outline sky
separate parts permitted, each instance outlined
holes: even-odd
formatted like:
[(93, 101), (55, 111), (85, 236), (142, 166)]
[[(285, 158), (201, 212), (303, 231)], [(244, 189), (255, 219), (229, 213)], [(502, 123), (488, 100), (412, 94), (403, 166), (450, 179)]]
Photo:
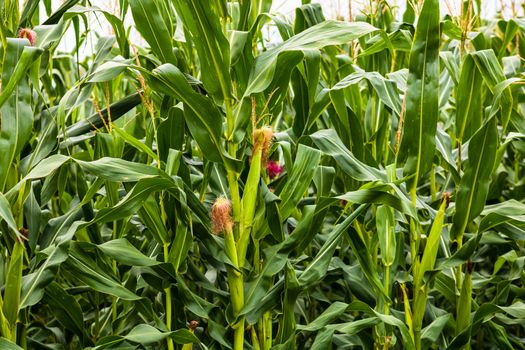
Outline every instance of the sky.
[[(348, 16), (348, 4), (349, 0), (312, 0), (312, 2), (321, 4), (326, 18), (335, 18), (342, 14), (345, 18)], [(273, 0), (272, 11), (288, 14), (293, 14), (295, 8), (301, 5), (301, 0)], [(499, 1), (510, 4), (512, 0), (482, 0), (482, 10), (485, 15), (496, 12), (496, 7)], [(441, 11), (443, 15), (449, 12), (449, 7), (453, 11), (458, 11), (461, 0), (441, 0)], [(366, 7), (370, 0), (351, 0), (354, 15), (361, 10)], [(399, 8), (399, 13), (403, 14), (406, 4), (406, 0), (391, 0), (390, 3), (394, 6)]]
[[(312, 2), (321, 4), (325, 17), (331, 19), (342, 17), (348, 20), (348, 1), (352, 1), (352, 9), (354, 16), (364, 9), (371, 0), (312, 0)], [(301, 0), (274, 0), (271, 11), (273, 13), (282, 13), (292, 18), (297, 7), (301, 6)], [(91, 28), (95, 28), (96, 31), (102, 35), (110, 35), (112, 32), (111, 26), (105, 21), (103, 16), (90, 16)], [(525, 0), (482, 0), (482, 17), (491, 17), (491, 14), (496, 12), (496, 5), (501, 2), (509, 4), (513, 1), (523, 2)], [(451, 10), (455, 15), (459, 15), (459, 4), (461, 0), (441, 0), (441, 11), (443, 15), (447, 13)], [(106, 0), (91, 0), (92, 5), (114, 13), (118, 1)], [(69, 51), (74, 47), (74, 37), (70, 28), (70, 33), (66, 34), (66, 39), (61, 41), (59, 48), (60, 50)], [(406, 0), (391, 0), (390, 3), (399, 8), (399, 16), (404, 12)], [(135, 30), (132, 30), (131, 35), (132, 42), (142, 45), (145, 43)], [(125, 23), (130, 26), (133, 23), (130, 11), (128, 11)], [(59, 7), (62, 0), (52, 0), (54, 10)], [(87, 46), (85, 51), (91, 51)]]

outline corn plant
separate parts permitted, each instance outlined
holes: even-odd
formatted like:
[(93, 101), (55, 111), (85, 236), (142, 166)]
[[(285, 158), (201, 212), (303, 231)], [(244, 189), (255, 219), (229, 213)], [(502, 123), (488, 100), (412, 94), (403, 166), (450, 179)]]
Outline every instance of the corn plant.
[[(129, 0), (116, 2), (118, 8), (111, 13), (82, 0), (68, 0), (57, 6), (53, 1), (1, 1), (0, 186), (0, 349), (10, 349), (345, 349), (524, 349), (525, 324), (525, 103), (524, 94), (525, 20), (518, 17), (517, 2), (511, 20), (501, 10), (482, 19), (483, 0), (463, 0), (458, 13), (442, 16), (440, 0), (407, 1), (404, 13), (387, 0), (374, 0), (360, 13), (349, 3), (349, 21), (327, 20), (320, 5), (303, 0), (292, 18), (271, 11), (272, 1)], [(113, 35), (104, 36), (93, 28), (94, 21), (110, 25)], [(69, 52), (61, 48), (65, 40), (74, 45)]]

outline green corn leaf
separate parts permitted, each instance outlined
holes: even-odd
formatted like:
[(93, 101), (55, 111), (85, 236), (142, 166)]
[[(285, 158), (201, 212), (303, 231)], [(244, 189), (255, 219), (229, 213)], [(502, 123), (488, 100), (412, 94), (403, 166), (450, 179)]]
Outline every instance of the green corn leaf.
[(381, 258), (385, 266), (389, 266), (393, 264), (395, 258), (396, 250), (396, 241), (394, 233), (394, 226), (395, 224), (393, 212), (391, 208), (383, 205), (377, 208), (376, 213), (376, 220), (377, 230), (379, 242), (381, 253)]
[[(291, 67), (297, 65), (304, 56), (303, 51), (320, 49), (326, 46), (346, 43), (371, 33), (378, 29), (364, 22), (358, 22), (350, 23), (334, 21), (324, 21), (303, 31), (287, 40), (283, 43), (263, 53), (256, 58), (254, 65), (251, 71), (249, 80), (242, 102), (247, 105), (249, 101), (248, 97), (253, 94), (265, 91), (271, 84), (278, 67)], [(244, 113), (245, 109), (241, 105), (237, 110), (237, 114), (235, 122), (235, 139), (240, 140), (249, 122), (249, 115)], [(287, 69), (289, 75), (292, 72)]]
[(244, 96), (250, 96), (251, 94), (264, 91), (271, 82), (275, 70), (278, 57), (281, 53), (289, 51), (299, 51), (304, 50), (319, 49), (325, 46), (342, 44), (378, 30), (365, 22), (348, 23), (333, 21), (325, 21), (307, 29), (299, 34), (294, 36), (280, 45), (258, 56), (250, 77), (250, 82)]
[(429, 233), (427, 239), (421, 262), (419, 266), (418, 274), (415, 278), (416, 286), (420, 286), (424, 283), (423, 279), (426, 272), (431, 270), (434, 268), (436, 260), (443, 227), (445, 215), (445, 211), (447, 206), (447, 199), (443, 199), (437, 214), (432, 225)]
[(318, 332), (318, 333), (312, 345), (311, 349), (314, 350), (321, 350), (329, 348), (332, 344), (333, 335), (335, 330), (333, 329), (327, 329), (325, 328)]
[(415, 175), (406, 182), (409, 189), (414, 192), (419, 181), (430, 170), (435, 150), (435, 137), (437, 125), (438, 113), (439, 81), (439, 47), (440, 41), (439, 0), (426, 0), (424, 4), (419, 17), (409, 62), (409, 75), (407, 83), (406, 106), (404, 118), (403, 133), (400, 149), (401, 158), (406, 158), (404, 170), (404, 175)]
[(2, 349), (9, 350), (22, 350), (24, 349), (20, 347), (11, 341), (3, 337), (1, 338), (0, 339), (0, 346)]
[(68, 259), (65, 263), (66, 267), (63, 271), (70, 277), (77, 280), (95, 290), (104, 293), (126, 300), (136, 300), (141, 298), (126, 288), (112, 276), (100, 268), (96, 262), (83, 250), (79, 246), (78, 244), (72, 242), (70, 248), (70, 254)]
[[(87, 133), (95, 128), (100, 128), (104, 127), (104, 123), (109, 123), (108, 116), (108, 112), (107, 108), (100, 111), (100, 112), (105, 121), (103, 121), (98, 113), (93, 114), (87, 118), (67, 127), (64, 134), (59, 134), (58, 138), (65, 138), (66, 136), (70, 138), (82, 135)], [(139, 93), (134, 93), (110, 105), (111, 119), (114, 122), (141, 103), (141, 98)]]
[(37, 48), (27, 46), (29, 43), (27, 39), (15, 39), (9, 38), (7, 41), (7, 47), (3, 48), (10, 53), (6, 54), (2, 65), (2, 73), (1, 77), (2, 89), (0, 96), (0, 148), (2, 151), (2, 156), (0, 159), (0, 192), (4, 190), (9, 172), (17, 157), (26, 143), (30, 139), (33, 123), (33, 114), (31, 104), (31, 91), (26, 73), (31, 65), (42, 51)]
[[(474, 52), (471, 54), (487, 86), (492, 93), (496, 94), (496, 87), (501, 83), (505, 81), (505, 76), (500, 64), (493, 50), (482, 50)], [(509, 88), (505, 88), (499, 92), (500, 96), (500, 102), (498, 107), (501, 107), (500, 118), (504, 130), (505, 130), (510, 119), (511, 111), (512, 113), (513, 98)]]
[(41, 300), (44, 295), (45, 289), (52, 281), (54, 278), (58, 268), (68, 257), (68, 251), (66, 243), (55, 247), (53, 245), (40, 253), (48, 255), (47, 257), (41, 265), (34, 271), (24, 276), (22, 280), (20, 307), (22, 309), (36, 304)]
[(97, 249), (99, 250), (107, 256), (118, 261), (120, 263), (131, 266), (153, 266), (161, 263), (151, 258), (146, 256), (142, 253), (136, 248), (125, 238), (115, 239), (99, 245), (97, 245)]
[(365, 277), (368, 281), (374, 288), (376, 294), (380, 295), (384, 298), (385, 302), (389, 302), (390, 298), (385, 289), (381, 281), (377, 272), (376, 265), (372, 259), (369, 249), (365, 244), (360, 236), (352, 226), (347, 232), (348, 241), (352, 249), (355, 254), (360, 266), (363, 271)]
[(325, 243), (313, 260), (308, 266), (300, 275), (298, 279), (300, 285), (304, 287), (309, 286), (319, 281), (325, 274), (331, 259), (343, 235), (350, 227), (353, 222), (368, 206), (367, 204), (363, 204), (359, 207), (341, 223), (336, 226), (335, 229)]
[(422, 332), (421, 337), (424, 342), (428, 340), (428, 344), (435, 343), (452, 316), (451, 314), (446, 314), (436, 318), (434, 321), (424, 328)]
[(486, 124), (475, 133), (472, 137), (469, 144), (469, 158), (465, 168), (465, 172), (461, 180), (456, 200), (456, 211), (453, 218), (453, 223), (450, 234), (452, 239), (455, 240), (462, 236), (465, 231), (467, 224), (479, 215), (483, 209), (487, 196), (490, 183), (490, 177), (493, 171), (498, 143), (498, 135), (495, 117), (491, 118)]
[(321, 153), (313, 148), (303, 145), (299, 145), (295, 161), (294, 166), (289, 174), (288, 180), (279, 194), (281, 201), (279, 204), (279, 211), (282, 217), (288, 217), (296, 207), (297, 204), (304, 194), (311, 182), (321, 157)]
[(356, 158), (346, 147), (341, 141), (334, 130), (326, 129), (327, 130), (322, 130), (310, 135), (316, 146), (324, 153), (333, 157), (344, 172), (349, 176), (359, 181), (372, 181), (381, 180), (386, 182), (386, 174), (377, 169), (363, 163)]
[(164, 9), (161, 1), (155, 0), (129, 0), (129, 3), (135, 24), (137, 29), (148, 43), (154, 53), (155, 53), (162, 63), (168, 63), (177, 64), (177, 60), (173, 52), (172, 39), (170, 33), (170, 29), (163, 19), (162, 12)]
[(385, 315), (378, 312), (374, 310), (368, 305), (360, 301), (356, 301), (349, 304), (349, 309), (357, 311), (360, 311), (372, 316), (376, 316), (378, 318), (383, 322), (390, 325), (397, 327), (401, 333), (404, 344), (403, 345), (405, 349), (415, 349), (415, 346), (407, 327), (404, 322), (397, 318), (391, 315)]
[(88, 344), (92, 344), (84, 327), (84, 323), (82, 309), (77, 300), (56, 282), (53, 282), (46, 287), (44, 299), (46, 303), (50, 306), (51, 310), (61, 324), (66, 328), (72, 331), (82, 339), (85, 339)]
[(377, 72), (355, 72), (345, 77), (334, 85), (330, 90), (338, 90), (343, 89), (352, 85), (358, 84), (363, 80), (367, 80), (373, 87), (381, 101), (398, 116), (401, 115), (402, 105), (396, 85), (394, 81), (386, 79)]
[(181, 221), (177, 228), (171, 249), (169, 255), (169, 260), (173, 265), (176, 272), (178, 271), (189, 252), (191, 248), (191, 244), (193, 243), (193, 238), (191, 226), (189, 228), (183, 223)]
[(15, 220), (11, 211), (11, 207), (8, 201), (4, 195), (0, 192), (0, 219), (4, 220), (7, 224), (11, 232), (10, 232), (12, 237), (21, 241), (23, 238), (18, 229)]
[(86, 171), (109, 181), (130, 182), (135, 182), (144, 179), (156, 177), (164, 174), (158, 168), (144, 164), (132, 162), (117, 158), (104, 157), (90, 162), (79, 160), (74, 160)]
[(10, 260), (5, 283), (5, 287), (3, 301), (3, 307), (2, 311), (12, 331), (15, 329), (20, 307), (20, 299), (22, 280), (22, 271), (24, 267), (24, 255), (25, 251), (23, 243), (17, 241), (14, 245)]
[(114, 221), (130, 216), (139, 210), (148, 196), (152, 193), (167, 189), (176, 189), (174, 182), (170, 179), (155, 177), (157, 178), (144, 179), (140, 180), (126, 196), (113, 207), (101, 209), (95, 216), (91, 223)]
[(474, 60), (471, 55), (467, 55), (465, 58), (461, 67), (461, 73), (459, 83), (457, 87), (457, 100), (456, 123), (456, 135), (458, 139), (466, 141), (474, 134), (481, 125), (483, 113), (482, 108), (483, 106), (479, 103), (481, 94), (482, 77), (478, 70)]
[(344, 314), (348, 307), (348, 304), (342, 302), (336, 301), (329, 306), (325, 311), (314, 320), (305, 326), (298, 325), (297, 328), (302, 331), (317, 331), (329, 324), (335, 319), (340, 316)]
[(169, 242), (170, 238), (166, 227), (163, 222), (161, 217), (159, 205), (151, 195), (143, 202), (143, 206), (138, 212), (141, 219), (144, 223), (152, 235), (158, 243), (163, 245)]
[(123, 129), (114, 126), (112, 130), (120, 137), (126, 142), (138, 150), (145, 153), (153, 159), (157, 159), (157, 155), (145, 144), (128, 133)]
[(178, 98), (183, 102), (186, 123), (191, 133), (208, 159), (215, 162), (224, 162), (228, 167), (237, 171), (240, 169), (240, 163), (225, 152), (221, 138), (222, 132), (222, 116), (217, 107), (211, 99), (193, 91), (181, 71), (176, 67), (169, 64), (165, 64), (155, 69), (151, 77), (152, 83), (161, 91), (167, 94)]
[(459, 334), (466, 329), (468, 329), (471, 323), (471, 316), (472, 294), (472, 272), (467, 271), (464, 276), (459, 298), (457, 303), (456, 324), (456, 334)]
[(202, 79), (205, 87), (211, 95), (219, 98), (219, 100), (229, 99), (231, 94), (230, 61), (230, 46), (221, 28), (217, 12), (216, 4), (212, 2), (203, 3), (203, 2), (188, 0), (172, 1), (186, 28), (191, 35), (201, 63), (200, 67), (202, 71)]

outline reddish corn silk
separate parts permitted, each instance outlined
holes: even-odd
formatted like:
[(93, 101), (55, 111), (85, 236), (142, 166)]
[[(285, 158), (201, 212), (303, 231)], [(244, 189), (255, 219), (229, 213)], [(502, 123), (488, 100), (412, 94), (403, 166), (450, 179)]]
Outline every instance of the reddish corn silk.
[(212, 206), (211, 211), (211, 216), (213, 231), (216, 235), (222, 232), (227, 232), (231, 230), (233, 226), (233, 222), (231, 216), (231, 203), (227, 198), (223, 197), (218, 197)]
[(21, 28), (19, 32), (19, 38), (25, 38), (29, 40), (31, 46), (34, 46), (36, 42), (37, 38), (36, 32), (28, 28)]
[(267, 170), (268, 176), (272, 179), (279, 176), (282, 172), (283, 170), (283, 166), (280, 165), (276, 162), (272, 161), (268, 161), (267, 166)]

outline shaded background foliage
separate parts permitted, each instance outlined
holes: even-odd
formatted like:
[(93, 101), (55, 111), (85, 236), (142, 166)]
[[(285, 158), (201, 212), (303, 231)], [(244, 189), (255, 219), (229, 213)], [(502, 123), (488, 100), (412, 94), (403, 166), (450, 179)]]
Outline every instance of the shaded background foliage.
[[(21, 8), (12, 0), (1, 3), (0, 188), (1, 269), (0, 342), (2, 349), (180, 349), (405, 348), (442, 348), (511, 349), (524, 347), (524, 244), (525, 238), (523, 61), (525, 46), (525, 21), (520, 18), (503, 19), (501, 13), (488, 20), (480, 18), (481, 0), (464, 1), (459, 15), (441, 17), (438, 0), (414, 2), (401, 15), (385, 1), (371, 1), (370, 13), (356, 14), (352, 22), (327, 21), (319, 5), (306, 2), (296, 9), (294, 21), (270, 12), (271, 1), (128, 0), (119, 2), (120, 13), (110, 13), (83, 1), (67, 0), (56, 8), (48, 1), (29, 0)], [(231, 200), (234, 227), (231, 233), (213, 234), (209, 213), (212, 203), (221, 195)], [(110, 24), (115, 35), (97, 37), (93, 54), (82, 54), (88, 15)], [(130, 45), (128, 26), (121, 20), (128, 12), (146, 45)], [(57, 50), (68, 28), (74, 28), (76, 46), (70, 53)], [(261, 149), (261, 128), (266, 125), (273, 127), (273, 143), (268, 150)], [(268, 43), (263, 34), (269, 24), (276, 27), (282, 42)], [(272, 161), (272, 174), (265, 168)]]

